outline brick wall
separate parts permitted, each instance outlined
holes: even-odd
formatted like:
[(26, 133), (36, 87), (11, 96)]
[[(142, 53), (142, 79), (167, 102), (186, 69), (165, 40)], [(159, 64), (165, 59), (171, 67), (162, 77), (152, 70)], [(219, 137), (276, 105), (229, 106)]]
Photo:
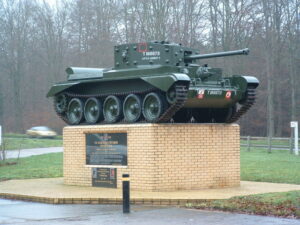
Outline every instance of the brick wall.
[(85, 133), (114, 133), (127, 132), (127, 148), (128, 164), (127, 168), (117, 168), (117, 184), (119, 189), (121, 186), (121, 177), (123, 173), (130, 173), (131, 188), (135, 190), (163, 191), (180, 190), (189, 190), (207, 188), (216, 188), (238, 186), (240, 183), (240, 141), (239, 126), (235, 124), (223, 125), (225, 124), (136, 124), (128, 125), (124, 124), (122, 125), (109, 125), (79, 126), (65, 127), (63, 132), (64, 152), (64, 180), (65, 184), (74, 185), (82, 185), (91, 186), (92, 181), (91, 176), (91, 168), (85, 165), (86, 160), (85, 157), (86, 144)]

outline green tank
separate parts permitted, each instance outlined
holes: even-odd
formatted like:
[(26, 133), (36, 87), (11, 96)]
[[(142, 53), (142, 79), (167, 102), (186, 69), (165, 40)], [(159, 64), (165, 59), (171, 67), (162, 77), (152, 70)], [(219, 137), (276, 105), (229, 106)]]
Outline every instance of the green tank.
[(227, 77), (223, 76), (221, 68), (211, 68), (206, 65), (201, 66), (195, 62), (200, 59), (237, 55), (248, 55), (248, 49), (200, 55), (198, 50), (167, 42), (156, 42), (126, 44), (114, 46), (114, 54), (115, 64), (113, 68), (90, 68), (70, 67), (66, 69), (68, 76), (67, 81), (58, 83), (51, 87), (47, 95), (54, 98), (54, 108), (59, 117), (70, 125), (80, 124), (119, 123), (131, 123), (144, 122), (159, 123), (168, 122), (231, 123), (236, 121), (255, 103), (255, 90), (259, 84), (259, 80), (252, 76), (235, 75)]

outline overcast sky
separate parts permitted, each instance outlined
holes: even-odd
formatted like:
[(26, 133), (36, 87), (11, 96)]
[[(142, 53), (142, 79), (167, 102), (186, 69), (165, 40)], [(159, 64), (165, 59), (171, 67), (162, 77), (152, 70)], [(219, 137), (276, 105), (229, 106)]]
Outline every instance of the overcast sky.
[[(55, 4), (57, 0), (45, 0), (47, 2), (51, 5), (54, 5)], [(43, 0), (39, 0), (42, 2)]]

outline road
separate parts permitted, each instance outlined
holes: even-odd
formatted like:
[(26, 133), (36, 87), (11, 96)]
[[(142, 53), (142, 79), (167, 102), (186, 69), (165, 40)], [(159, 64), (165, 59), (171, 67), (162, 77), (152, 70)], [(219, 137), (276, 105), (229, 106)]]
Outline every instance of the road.
[(131, 214), (123, 214), (121, 205), (55, 205), (17, 201), (5, 200), (0, 200), (0, 224), (29, 225), (87, 225), (110, 224), (119, 225), (123, 224), (138, 225), (161, 225), (165, 224), (180, 225), (186, 224), (195, 225), (255, 225), (300, 225), (300, 220), (288, 219), (270, 217), (228, 213), (224, 212), (215, 212), (199, 210), (192, 210), (180, 208), (168, 207), (133, 206)]
[(46, 148), (41, 148), (27, 149), (23, 149), (19, 151), (20, 150), (10, 150), (6, 151), (6, 157), (7, 159), (12, 158), (18, 158), (18, 155), (20, 158), (29, 157), (35, 155), (40, 155), (50, 153), (63, 152), (63, 147), (50, 147)]

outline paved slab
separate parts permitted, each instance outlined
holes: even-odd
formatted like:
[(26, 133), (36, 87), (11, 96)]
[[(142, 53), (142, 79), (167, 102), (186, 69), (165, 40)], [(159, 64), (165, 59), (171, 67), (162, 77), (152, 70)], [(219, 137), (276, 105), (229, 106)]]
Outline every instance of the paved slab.
[(116, 205), (53, 205), (27, 202), (0, 200), (0, 224), (29, 225), (92, 225), (107, 224), (122, 225), (126, 224), (135, 225), (160, 225), (164, 224), (181, 225), (185, 224), (196, 225), (245, 225), (256, 225), (260, 224), (267, 225), (299, 225), (300, 221), (293, 219), (287, 219), (271, 217), (229, 213), (223, 212), (217, 212), (198, 210), (190, 210), (182, 208), (151, 207), (139, 206), (133, 206), (130, 214), (122, 214), (122, 206)]
[[(0, 182), (0, 197), (43, 202), (56, 203), (108, 203), (117, 204), (121, 203), (122, 194), (120, 189), (119, 189), (78, 186), (63, 185), (63, 178), (43, 178), (45, 179), (12, 180)], [(226, 199), (235, 196), (274, 192), (283, 192), (295, 190), (300, 190), (300, 185), (282, 184), (241, 181), (241, 187), (217, 189), (209, 189), (190, 191), (158, 192), (131, 191), (131, 198), (135, 204), (168, 205), (180, 205), (180, 203), (185, 204), (188, 202), (196, 202), (197, 200), (212, 199)]]
[(63, 147), (49, 147), (47, 148), (39, 148), (27, 149), (23, 149), (19, 151), (20, 150), (12, 150), (6, 151), (6, 157), (7, 159), (12, 158), (16, 158), (21, 157), (19, 158), (29, 157), (35, 155), (40, 155), (44, 154), (51, 153), (63, 152)]

